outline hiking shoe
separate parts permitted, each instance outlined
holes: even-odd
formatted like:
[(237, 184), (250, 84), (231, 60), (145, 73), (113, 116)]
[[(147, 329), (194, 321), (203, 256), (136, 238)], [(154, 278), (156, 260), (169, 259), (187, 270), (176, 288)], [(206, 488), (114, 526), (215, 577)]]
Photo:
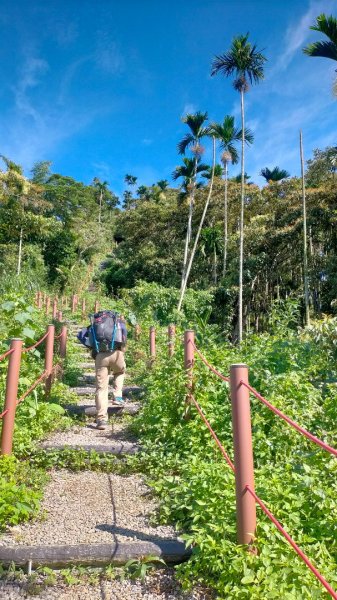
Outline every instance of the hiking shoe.
[(113, 400), (113, 404), (119, 406), (124, 406), (125, 403), (122, 397), (117, 397)]
[(105, 430), (108, 426), (109, 424), (107, 420), (103, 419), (98, 419), (96, 422), (96, 428), (99, 430)]

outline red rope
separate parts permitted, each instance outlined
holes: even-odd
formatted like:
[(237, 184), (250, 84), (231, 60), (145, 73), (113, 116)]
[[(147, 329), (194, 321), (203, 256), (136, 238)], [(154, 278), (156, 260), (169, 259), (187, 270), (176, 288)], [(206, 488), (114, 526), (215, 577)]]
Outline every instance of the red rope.
[(42, 380), (48, 376), (47, 370), (46, 372), (45, 370), (42, 374), (28, 389), (17, 401), (17, 405), (21, 403), (37, 386)]
[(276, 408), (253, 388), (245, 382), (241, 380), (240, 383), (244, 385), (260, 400), (273, 412), (281, 418), (307, 438), (315, 443), (335, 456), (337, 456), (337, 450), (324, 442), (315, 436), (299, 425), (289, 417)]
[(337, 600), (337, 594), (325, 579), (313, 565), (309, 559), (285, 530), (280, 523), (276, 518), (268, 509), (263, 502), (250, 487), (251, 486), (247, 485), (246, 486), (247, 491), (252, 495), (263, 511), (270, 519), (300, 557), (307, 566), (313, 573), (320, 582), (334, 599)]
[(49, 331), (47, 331), (45, 335), (33, 345), (27, 348), (25, 348), (21, 351), (24, 353), (29, 351), (35, 348), (39, 345), (46, 339), (49, 334)]
[(14, 348), (10, 349), (2, 355), (0, 357), (0, 361), (2, 360), (14, 352)]
[(208, 368), (215, 374), (224, 381), (229, 382), (229, 377), (227, 377), (222, 374), (213, 367), (202, 354), (193, 342), (191, 342), (195, 350), (201, 359)]
[(54, 337), (54, 339), (60, 339), (62, 337), (63, 333), (62, 331), (59, 335)]
[(225, 450), (211, 426), (198, 403), (195, 399), (193, 395), (188, 396), (190, 397), (196, 407), (198, 412), (206, 425), (221, 452), (225, 459), (228, 465), (229, 465), (233, 472), (235, 471), (234, 465)]
[(10, 411), (7, 409), (0, 414), (0, 419), (4, 417), (2, 416), (6, 416), (4, 415), (6, 414)]

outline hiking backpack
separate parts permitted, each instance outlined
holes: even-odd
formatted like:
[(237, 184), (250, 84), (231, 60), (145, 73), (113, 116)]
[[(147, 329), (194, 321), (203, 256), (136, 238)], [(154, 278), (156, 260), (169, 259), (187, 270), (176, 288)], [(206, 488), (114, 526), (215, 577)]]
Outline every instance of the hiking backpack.
[(113, 311), (108, 310), (104, 311), (100, 311), (94, 314), (91, 318), (91, 325), (89, 328), (89, 342), (91, 347), (97, 352), (104, 352), (114, 350), (116, 344), (120, 345), (126, 341), (124, 333), (125, 329), (124, 325), (121, 320), (119, 314)]

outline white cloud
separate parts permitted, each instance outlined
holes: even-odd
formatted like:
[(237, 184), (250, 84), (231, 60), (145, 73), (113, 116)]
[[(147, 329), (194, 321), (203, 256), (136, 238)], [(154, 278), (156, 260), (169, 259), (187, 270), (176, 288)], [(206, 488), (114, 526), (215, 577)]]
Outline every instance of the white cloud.
[(287, 30), (285, 37), (285, 48), (276, 66), (276, 70), (284, 70), (290, 63), (300, 48), (301, 50), (307, 39), (311, 34), (310, 26), (314, 24), (318, 15), (323, 12), (327, 13), (335, 9), (335, 0), (311, 0), (309, 8), (299, 21), (290, 25)]

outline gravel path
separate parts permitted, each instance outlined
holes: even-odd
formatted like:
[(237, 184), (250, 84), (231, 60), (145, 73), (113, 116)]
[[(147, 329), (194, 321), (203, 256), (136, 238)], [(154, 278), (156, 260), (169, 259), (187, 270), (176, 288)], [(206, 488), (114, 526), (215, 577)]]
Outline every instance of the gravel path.
[(51, 480), (46, 488), (42, 508), (47, 514), (45, 519), (12, 527), (0, 539), (0, 545), (46, 545), (110, 543), (114, 541), (156, 540), (156, 538), (175, 539), (176, 534), (173, 528), (168, 526), (153, 527), (150, 523), (150, 517), (156, 509), (156, 502), (151, 498), (149, 490), (138, 475), (123, 477), (118, 475), (86, 471), (77, 473), (60, 470), (52, 473)]
[(138, 447), (136, 438), (129, 433), (127, 424), (114, 420), (113, 425), (110, 425), (108, 429), (101, 431), (97, 429), (94, 423), (89, 423), (85, 426), (81, 426), (77, 425), (67, 430), (53, 433), (40, 444), (40, 448), (54, 448), (66, 446), (80, 448), (78, 447), (86, 448), (92, 446), (108, 452), (112, 445), (120, 444), (122, 453), (131, 449), (136, 451)]
[[(127, 579), (123, 581), (117, 580), (109, 581), (101, 580), (99, 584), (93, 585), (84, 584), (67, 586), (61, 582), (36, 594), (38, 590), (35, 585), (35, 592), (33, 597), (37, 600), (211, 600), (211, 596), (206, 592), (199, 590), (184, 593), (176, 580), (172, 569), (158, 570), (154, 574), (146, 576), (143, 581), (137, 580), (132, 581)], [(28, 595), (29, 588), (26, 582), (18, 583), (6, 583), (0, 580), (0, 600), (20, 600), (28, 598), (33, 598), (31, 594)]]

